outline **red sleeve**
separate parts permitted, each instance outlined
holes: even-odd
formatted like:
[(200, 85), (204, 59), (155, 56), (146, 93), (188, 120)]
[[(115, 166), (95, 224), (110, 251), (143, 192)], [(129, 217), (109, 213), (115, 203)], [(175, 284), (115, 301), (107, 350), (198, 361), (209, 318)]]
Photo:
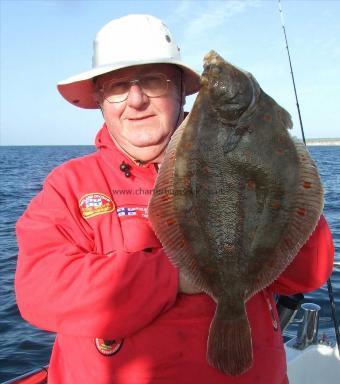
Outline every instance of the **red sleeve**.
[(325, 219), (322, 215), (316, 227), (316, 228), (310, 237), (293, 261), (274, 283), (272, 289), (280, 294), (287, 295), (312, 291), (318, 289), (326, 282), (333, 270), (334, 252), (334, 247), (331, 232)]
[(124, 337), (137, 331), (151, 322), (161, 313), (169, 309), (176, 301), (178, 282), (178, 272), (170, 263), (161, 248), (155, 249), (151, 252), (133, 252), (117, 251), (108, 256), (94, 252), (93, 241), (66, 203), (64, 198), (46, 181), (43, 191), (33, 200), (24, 214), (17, 223), (17, 234), (19, 250), (15, 283), (17, 303), (23, 317), (38, 327), (55, 332), (89, 337), (112, 338)]

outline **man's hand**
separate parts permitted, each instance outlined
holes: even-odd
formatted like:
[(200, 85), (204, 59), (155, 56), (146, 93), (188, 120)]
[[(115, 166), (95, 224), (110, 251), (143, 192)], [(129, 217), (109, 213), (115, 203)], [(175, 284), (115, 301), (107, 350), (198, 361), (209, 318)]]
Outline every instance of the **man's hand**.
[(178, 291), (179, 293), (190, 294), (197, 294), (202, 293), (202, 290), (193, 284), (185, 277), (183, 272), (181, 271), (179, 271), (179, 280)]

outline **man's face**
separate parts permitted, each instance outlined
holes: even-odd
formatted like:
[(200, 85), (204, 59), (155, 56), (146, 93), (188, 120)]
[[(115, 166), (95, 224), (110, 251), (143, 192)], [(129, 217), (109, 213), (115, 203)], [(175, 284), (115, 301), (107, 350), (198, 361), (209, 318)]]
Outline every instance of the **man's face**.
[(115, 142), (133, 158), (144, 161), (160, 161), (164, 151), (176, 126), (182, 119), (182, 110), (180, 93), (179, 88), (180, 80), (180, 70), (173, 65), (163, 64), (151, 64), (126, 68), (109, 73), (98, 78), (97, 83), (98, 88), (116, 79), (125, 78), (132, 80), (137, 79), (144, 75), (160, 73), (170, 80), (166, 94), (158, 97), (148, 97), (142, 90), (139, 83), (132, 84), (126, 100), (118, 103), (111, 103), (105, 99), (101, 100), (101, 104), (103, 115), (111, 135)]

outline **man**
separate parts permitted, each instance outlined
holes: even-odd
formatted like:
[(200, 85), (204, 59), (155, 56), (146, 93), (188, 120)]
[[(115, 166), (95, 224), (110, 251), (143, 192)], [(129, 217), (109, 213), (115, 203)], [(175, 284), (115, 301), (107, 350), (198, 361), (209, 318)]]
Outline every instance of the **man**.
[(57, 88), (68, 101), (79, 107), (101, 109), (105, 122), (96, 139), (97, 153), (67, 162), (53, 170), (46, 180), (42, 191), (33, 200), (17, 225), (19, 252), (16, 287), (18, 305), (24, 318), (37, 326), (57, 333), (49, 370), (49, 383), (108, 383), (131, 384), (158, 383), (251, 383), (280, 384), (287, 383), (285, 357), (273, 296), (274, 292), (288, 294), (316, 289), (328, 278), (332, 267), (333, 245), (327, 224), (322, 217), (313, 234), (294, 261), (272, 286), (255, 295), (247, 304), (247, 311), (252, 330), (254, 361), (252, 368), (240, 377), (230, 377), (207, 365), (206, 345), (210, 324), (216, 305), (207, 295), (197, 291), (169, 261), (149, 224), (146, 210), (165, 149), (173, 132), (183, 119), (184, 97), (199, 90), (199, 76), (181, 61), (178, 48), (166, 26), (159, 19), (144, 15), (131, 15), (108, 23), (97, 35), (94, 47), (94, 69), (60, 83)]

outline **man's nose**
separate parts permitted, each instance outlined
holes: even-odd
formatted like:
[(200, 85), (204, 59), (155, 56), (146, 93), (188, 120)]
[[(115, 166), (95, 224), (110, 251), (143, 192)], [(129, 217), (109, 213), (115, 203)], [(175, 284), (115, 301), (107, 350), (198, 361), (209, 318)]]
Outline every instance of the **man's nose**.
[(139, 107), (148, 101), (148, 96), (143, 93), (142, 89), (138, 83), (135, 83), (131, 85), (128, 96), (127, 100), (127, 104), (132, 107), (137, 108), (135, 107)]

